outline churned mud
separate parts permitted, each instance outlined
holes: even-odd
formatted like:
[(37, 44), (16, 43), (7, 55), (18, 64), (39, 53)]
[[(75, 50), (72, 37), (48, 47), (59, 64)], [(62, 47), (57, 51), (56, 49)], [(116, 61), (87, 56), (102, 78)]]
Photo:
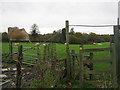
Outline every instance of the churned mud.
[[(1, 76), (2, 78), (2, 82), (9, 80), (9, 84), (8, 82), (5, 86), (4, 84), (5, 88), (15, 88), (16, 86), (16, 71), (17, 73), (16, 68), (16, 64), (14, 63), (9, 63), (11, 64), (5, 63), (3, 61), (2, 66), (2, 72)], [(35, 68), (32, 66), (30, 66), (22, 65), (22, 77), (21, 84), (21, 88), (30, 88), (32, 86), (33, 82), (35, 79), (35, 74), (36, 76), (35, 72)]]

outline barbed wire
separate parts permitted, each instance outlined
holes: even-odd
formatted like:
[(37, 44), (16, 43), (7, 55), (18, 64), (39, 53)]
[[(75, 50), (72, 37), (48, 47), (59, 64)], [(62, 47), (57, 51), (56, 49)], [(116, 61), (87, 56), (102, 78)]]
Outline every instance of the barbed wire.
[(72, 26), (83, 27), (111, 27), (116, 25), (70, 25), (68, 26)]

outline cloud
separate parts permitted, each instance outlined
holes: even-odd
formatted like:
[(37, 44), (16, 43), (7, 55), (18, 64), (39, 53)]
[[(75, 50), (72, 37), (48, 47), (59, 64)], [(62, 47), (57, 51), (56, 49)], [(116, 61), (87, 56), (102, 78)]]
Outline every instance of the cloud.
[[(43, 30), (45, 31), (48, 32), (52, 32), (50, 27), (55, 28), (64, 28), (65, 26), (65, 20), (69, 20), (70, 22), (70, 24), (90, 24), (94, 25), (103, 24), (116, 24), (117, 14), (117, 2), (80, 2), (76, 0), (75, 1), (73, 0), (69, 2), (65, 2), (61, 0), (59, 3), (59, 1), (57, 2), (53, 0), (52, 1), (52, 2), (42, 0), (41, 2), (35, 2), (37, 1), (31, 2), (28, 1), (24, 2), (3, 2), (3, 0), (0, 4), (0, 9), (2, 12), (1, 17), (2, 15), (2, 24), (3, 30), (7, 30), (5, 29), (10, 26), (14, 26), (30, 28), (30, 26), (34, 23), (38, 24), (40, 28), (48, 28)], [(109, 34), (109, 31), (105, 31), (108, 32)], [(48, 29), (49, 27), (50, 29)], [(99, 30), (98, 32), (100, 32)], [(72, 2), (73, 1), (75, 2)]]

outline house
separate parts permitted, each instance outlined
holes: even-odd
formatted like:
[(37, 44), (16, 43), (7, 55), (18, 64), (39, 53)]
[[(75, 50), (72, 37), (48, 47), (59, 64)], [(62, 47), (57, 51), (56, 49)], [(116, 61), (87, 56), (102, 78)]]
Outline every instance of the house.
[(29, 35), (28, 34), (25, 30), (24, 28), (20, 29), (17, 27), (9, 27), (8, 30), (8, 37), (10, 40), (23, 41), (31, 41), (29, 39)]

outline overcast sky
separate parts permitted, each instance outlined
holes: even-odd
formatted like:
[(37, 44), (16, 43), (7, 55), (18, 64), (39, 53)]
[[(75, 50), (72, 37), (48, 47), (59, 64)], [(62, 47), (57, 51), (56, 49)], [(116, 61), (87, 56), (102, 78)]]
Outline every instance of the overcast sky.
[[(10, 27), (16, 26), (21, 28), (25, 28), (28, 33), (30, 32), (30, 29), (31, 25), (35, 23), (36, 24), (40, 27), (39, 28), (41, 34), (46, 33), (50, 33), (54, 31), (52, 30), (57, 30), (61, 29), (65, 27), (65, 20), (69, 20), (70, 25), (74, 24), (81, 25), (85, 24), (90, 25), (116, 25), (117, 21), (118, 13), (118, 0), (75, 0), (32, 0), (20, 0), (17, 2), (14, 0), (0, 0), (0, 21), (2, 21), (0, 25), (0, 31), (4, 32), (5, 30), (7, 33), (7, 28)], [(77, 32), (84, 32), (88, 33), (93, 32), (101, 34), (109, 34), (113, 33), (113, 29), (112, 27), (102, 28), (92, 28), (74, 27), (74, 30)]]

